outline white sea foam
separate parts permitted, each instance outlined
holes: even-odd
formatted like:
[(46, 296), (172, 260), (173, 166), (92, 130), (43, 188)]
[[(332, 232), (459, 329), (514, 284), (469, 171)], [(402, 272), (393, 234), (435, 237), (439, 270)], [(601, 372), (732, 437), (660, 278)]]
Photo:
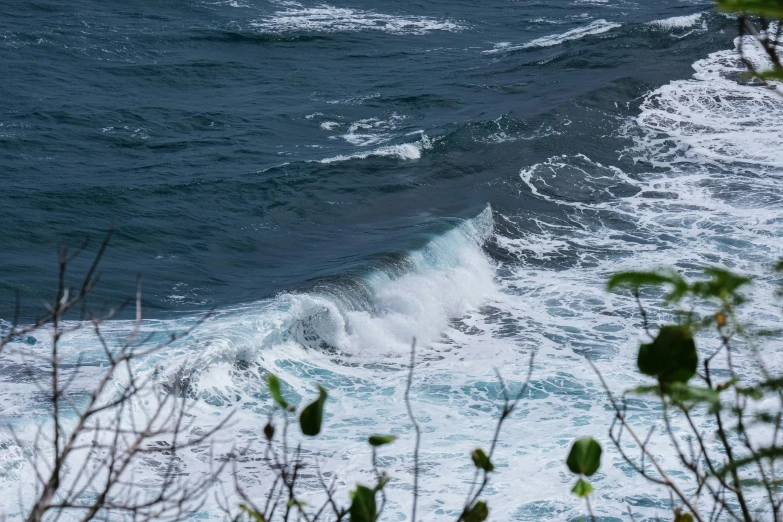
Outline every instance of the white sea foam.
[(405, 117), (394, 113), (387, 118), (372, 118), (362, 119), (351, 123), (348, 128), (346, 133), (340, 137), (354, 146), (369, 146), (385, 142), (389, 140), (393, 137), (393, 133), (405, 119)]
[(648, 22), (646, 25), (656, 31), (665, 32), (675, 39), (682, 39), (697, 33), (703, 33), (708, 30), (707, 19), (704, 13), (695, 13), (697, 14), (679, 16)]
[[(662, 87), (643, 102), (641, 111), (634, 124), (642, 131), (636, 136), (637, 144), (631, 153), (636, 159), (647, 161), (657, 166), (670, 166), (674, 163), (717, 164), (744, 165), (776, 170), (783, 168), (783, 159), (778, 152), (783, 149), (783, 137), (778, 123), (783, 116), (783, 105), (780, 94), (756, 84), (739, 82), (746, 69), (734, 50), (714, 53), (694, 64), (695, 74), (691, 79), (672, 82)], [(744, 47), (747, 57), (761, 67), (765, 65), (763, 55), (750, 43)]]
[(329, 100), (325, 103), (336, 105), (359, 105), (364, 103), (365, 101), (380, 97), (380, 93), (372, 93), (364, 95), (351, 96), (344, 98), (333, 100)]
[(425, 149), (425, 143), (421, 140), (420, 142), (383, 146), (369, 151), (356, 153), (347, 155), (338, 155), (320, 160), (320, 163), (326, 164), (346, 161), (354, 159), (365, 159), (369, 157), (395, 157), (404, 160), (415, 160), (421, 158), (422, 150)]
[(564, 23), (565, 22), (561, 19), (540, 18), (536, 18), (530, 20), (531, 23), (559, 25)]
[(190, 305), (191, 306), (204, 306), (210, 304), (210, 299), (204, 295), (208, 290), (204, 288), (194, 288), (187, 284), (182, 282), (173, 285), (171, 291), (173, 292), (164, 298), (167, 301), (182, 306)]
[(704, 13), (696, 13), (691, 15), (677, 16), (650, 22), (648, 24), (664, 30), (673, 29), (680, 29), (693, 27), (700, 24), (704, 18)]
[(564, 33), (542, 37), (520, 45), (513, 45), (508, 42), (503, 42), (495, 45), (493, 49), (482, 52), (489, 54), (506, 52), (526, 49), (547, 47), (559, 45), (565, 42), (584, 38), (588, 36), (605, 33), (621, 26), (622, 24), (611, 22), (602, 19), (596, 20), (585, 26), (573, 29)]
[(339, 127), (341, 124), (338, 122), (330, 121), (326, 121), (328, 122), (322, 122), (320, 125), (321, 129), (328, 131), (332, 131)]
[[(473, 139), (478, 143), (504, 143), (522, 140), (526, 141), (539, 139), (543, 137), (562, 134), (562, 131), (548, 124), (541, 124), (537, 128), (532, 130), (525, 128), (515, 128), (514, 123), (502, 116), (492, 120), (491, 124), (487, 121), (487, 127), (482, 128), (477, 131)], [(567, 126), (571, 122), (565, 117), (558, 125)]]
[(264, 32), (280, 33), (289, 32), (339, 32), (376, 31), (398, 34), (408, 34), (421, 35), (436, 31), (449, 31), (453, 32), (462, 30), (464, 26), (449, 20), (443, 20), (422, 16), (391, 15), (370, 11), (337, 7), (324, 4), (314, 7), (290, 6), (286, 9), (278, 11), (266, 18), (250, 25)]

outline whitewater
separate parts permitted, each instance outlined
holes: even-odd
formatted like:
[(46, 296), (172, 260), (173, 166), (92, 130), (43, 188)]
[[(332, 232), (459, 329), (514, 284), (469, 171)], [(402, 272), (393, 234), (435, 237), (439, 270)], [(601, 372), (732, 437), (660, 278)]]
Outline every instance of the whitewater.
[[(322, 470), (336, 476), (344, 494), (357, 483), (371, 482), (368, 434), (392, 433), (399, 439), (380, 451), (381, 465), (392, 477), (385, 520), (408, 520), (414, 435), (403, 400), (411, 345), (415, 337), (418, 348), (411, 405), (423, 430), (420, 510), (425, 520), (453, 520), (461, 509), (473, 475), (470, 452), (488, 445), (503, 397), (496, 370), (514, 390), (522, 384), (531, 354), (536, 357), (530, 389), (501, 433), (491, 485), (486, 494), (493, 521), (571, 520), (585, 515), (584, 506), (569, 493), (573, 477), (563, 463), (573, 438), (592, 435), (606, 447), (603, 468), (594, 478), (596, 513), (608, 519), (627, 519), (629, 506), (637, 517), (667, 516), (668, 496), (626, 470), (606, 435), (612, 416), (596, 376), (584, 359), (590, 357), (618, 393), (639, 383), (634, 354), (643, 335), (632, 297), (605, 292), (606, 279), (616, 271), (672, 265), (692, 277), (704, 265), (720, 265), (756, 277), (753, 293), (763, 299), (756, 323), (773, 327), (779, 315), (769, 268), (783, 253), (783, 163), (780, 158), (783, 96), (742, 80), (743, 67), (733, 47), (700, 54), (684, 78), (616, 88), (621, 104), (590, 91), (576, 109), (546, 117), (501, 115), (482, 98), (467, 123), (454, 123), (457, 102), (428, 93), (412, 101), (367, 87), (358, 93), (305, 83), (303, 98), (315, 105), (269, 116), (285, 131), (255, 130), (215, 157), (251, 155), (253, 139), (267, 139), (263, 159), (255, 157), (230, 192), (225, 177), (168, 181), (148, 191), (141, 213), (166, 222), (158, 206), (171, 190), (181, 197), (167, 212), (192, 216), (237, 204), (242, 209), (241, 234), (235, 242), (220, 252), (241, 251), (255, 238), (269, 253), (235, 263), (242, 276), (226, 284), (210, 273), (152, 288), (154, 302), (168, 312), (144, 321), (143, 332), (180, 332), (205, 321), (165, 351), (138, 362), (137, 371), (170, 388), (184, 389), (195, 401), (195, 425), (206, 430), (233, 412), (233, 419), (214, 447), (219, 456), (247, 447), (237, 461), (238, 474), (250, 494), (262, 499), (273, 478), (258, 471), (265, 423), (272, 407), (264, 376), (276, 374), (290, 403), (309, 402), (319, 383), (329, 391), (323, 434), (305, 443)], [(580, 44), (590, 50), (643, 33), (664, 47), (705, 35), (708, 24), (732, 24), (703, 10), (641, 21), (612, 18), (613, 10), (583, 16), (584, 4), (571, 6), (569, 18), (545, 15), (572, 28), (542, 22), (535, 37), (485, 34), (469, 45), (457, 39), (485, 24), (468, 13), (396, 13), (382, 7), (272, 2), (263, 12), (249, 12), (240, 31), (233, 19), (224, 40), (292, 46), (338, 35), (417, 39), (439, 36), (441, 45), (427, 47), (418, 39), (399, 53), (440, 53), (451, 66), (463, 50), (499, 76), (520, 72), (518, 61), (564, 63)], [(208, 114), (167, 127), (151, 117), (124, 131), (120, 120), (106, 138), (130, 143), (127, 156), (183, 153), (176, 134), (214, 124), (241, 129), (244, 118)], [(0, 390), (0, 419), (28, 442), (46, 411), (31, 382), (8, 370)], [(149, 273), (187, 273), (188, 249), (201, 250), (220, 270), (229, 269), (200, 237), (212, 233), (205, 217), (198, 234), (172, 248), (150, 247)], [(0, 446), (1, 498), (32, 494), (33, 473), (6, 433)], [(66, 359), (100, 366), (100, 347), (90, 333), (82, 329), (65, 336)], [(476, 88), (485, 98), (531, 92), (531, 85), (500, 87), (473, 72), (452, 82)], [(181, 451), (181, 468), (194, 476), (210, 472), (203, 446)], [(383, 208), (393, 196), (405, 201), (393, 209), (401, 221), (386, 221), (361, 205)], [(117, 319), (106, 324), (107, 340), (118, 341), (132, 329), (132, 322)], [(219, 520), (223, 515), (212, 497), (194, 519)], [(102, 53), (83, 43), (78, 54), (131, 53), (116, 40)], [(0, 44), (14, 49), (33, 43), (6, 31)], [(118, 206), (130, 197), (103, 186), (100, 197)], [(651, 426), (657, 412), (642, 400), (636, 418)], [(476, 180), (477, 162), (503, 162), (502, 167)], [(132, 133), (138, 128), (163, 138), (154, 148)], [(18, 340), (31, 351), (46, 349), (45, 337)], [(359, 62), (388, 51), (365, 48), (352, 51)], [(295, 146), (279, 144), (298, 135), (292, 120), (309, 134)], [(140, 478), (154, 480), (157, 467), (152, 463), (135, 471)], [(276, 286), (254, 287), (265, 271), (273, 271)], [(783, 344), (769, 355), (772, 367), (783, 367)], [(0, 132), (23, 133), (25, 128), (0, 121)], [(304, 283), (292, 267), (300, 257), (308, 274)], [(165, 229), (153, 220), (134, 222), (134, 226)], [(444, 111), (431, 119), (421, 115), (432, 105)], [(259, 178), (274, 188), (250, 193)], [(244, 108), (256, 106), (251, 93), (242, 92)], [(205, 150), (224, 139), (204, 135)], [(209, 284), (243, 298), (222, 298)], [(91, 370), (76, 386), (89, 391)], [(252, 8), (235, 2), (222, 7), (237, 11)], [(2, 502), (2, 509), (14, 516), (15, 502)], [(155, 60), (167, 60), (164, 50), (154, 49)], [(311, 213), (296, 204), (303, 199), (313, 206)], [(246, 287), (264, 297), (246, 299)], [(469, 188), (454, 196), (457, 181)], [(445, 200), (439, 212), (427, 203)]]

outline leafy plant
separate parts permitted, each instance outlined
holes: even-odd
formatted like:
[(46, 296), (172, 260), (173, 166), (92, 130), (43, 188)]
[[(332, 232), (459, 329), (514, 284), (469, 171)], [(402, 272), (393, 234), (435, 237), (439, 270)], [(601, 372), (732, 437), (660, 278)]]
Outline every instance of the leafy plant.
[[(752, 76), (773, 87), (770, 81), (783, 81), (783, 65), (781, 61), (783, 50), (781, 39), (783, 28), (783, 4), (778, 0), (716, 0), (718, 10), (737, 14), (738, 18), (741, 37), (747, 34), (757, 43), (771, 63), (771, 68), (759, 70), (752, 61), (746, 58), (744, 51), (745, 39), (740, 37), (739, 51), (741, 59), (747, 66)], [(776, 25), (770, 22), (776, 20)]]
[(325, 403), (328, 395), (325, 389), (319, 385), (319, 398), (304, 408), (300, 415), (299, 422), (302, 433), (309, 436), (315, 436), (320, 433)]
[[(764, 508), (775, 522), (781, 519), (781, 478), (775, 463), (783, 458), (783, 376), (771, 374), (758, 343), (762, 336), (740, 320), (739, 308), (748, 301), (743, 292), (752, 280), (722, 268), (705, 268), (703, 278), (692, 282), (671, 269), (623, 273), (613, 276), (607, 284), (610, 291), (629, 290), (637, 302), (644, 330), (651, 340), (640, 343), (637, 362), (640, 373), (655, 383), (641, 385), (625, 393), (652, 395), (660, 401), (664, 433), (682, 468), (676, 472), (664, 470), (658, 455), (650, 449), (655, 429), (645, 437), (639, 435), (626, 413), (625, 394), (616, 397), (592, 362), (614, 410), (614, 420), (609, 430), (609, 437), (624, 461), (642, 477), (669, 490), (675, 502), (672, 506), (675, 522), (723, 518), (752, 522)], [(575, 442), (567, 461), (569, 469), (581, 477), (572, 492), (588, 501), (592, 487), (581, 476), (589, 476), (597, 470), (600, 462), (600, 445), (591, 439), (580, 439)], [(648, 322), (650, 316), (641, 299), (641, 292), (656, 288), (665, 309), (676, 321), (655, 327)], [(753, 364), (752, 371), (740, 372), (735, 359), (740, 356)], [(628, 452), (628, 438), (636, 444), (640, 456), (635, 457)], [(686, 438), (679, 435), (674, 426), (676, 421), (688, 431)]]
[(584, 437), (578, 439), (574, 442), (567, 458), (566, 463), (570, 471), (579, 477), (571, 492), (580, 498), (584, 498), (589, 512), (592, 519), (595, 519), (589, 499), (589, 495), (593, 490), (592, 485), (583, 477), (591, 477), (597, 472), (600, 466), (600, 462), (602, 451), (600, 444), (592, 438), (588, 437)]
[[(366, 438), (372, 452), (372, 469), (376, 483), (371, 486), (359, 484), (349, 493), (350, 505), (340, 506), (335, 476), (328, 484), (316, 466), (317, 478), (324, 494), (322, 504), (309, 507), (300, 497), (302, 470), (310, 465), (302, 457), (302, 444), (298, 444), (294, 450), (290, 451), (289, 430), (291, 416), (297, 414), (298, 408), (289, 404), (282, 392), (282, 382), (275, 376), (270, 374), (267, 379), (269, 393), (274, 402), (275, 410), (263, 430), (267, 443), (265, 459), (275, 477), (274, 484), (262, 502), (256, 502), (244, 490), (238, 479), (234, 483), (242, 502), (237, 520), (244, 518), (254, 522), (271, 522), (278, 517), (285, 521), (294, 518), (310, 522), (326, 519), (338, 522), (346, 519), (352, 522), (376, 522), (382, 517), (386, 503), (386, 488), (391, 478), (377, 466), (377, 451), (397, 440), (398, 436), (389, 434), (375, 434)], [(489, 507), (481, 497), (495, 468), (492, 459), (499, 437), (501, 427), (514, 411), (523, 397), (531, 376), (533, 361), (531, 357), (527, 380), (513, 397), (499, 375), (504, 397), (504, 403), (488, 453), (479, 448), (472, 452), (471, 457), (476, 469), (474, 480), (456, 522), (483, 522), (489, 515)], [(321, 433), (328, 393), (322, 386), (318, 386), (319, 396), (298, 413), (298, 422), (303, 436), (314, 437)], [(410, 404), (409, 395), (415, 364), (415, 342), (412, 347), (405, 401), (416, 435), (416, 445), (414, 451), (414, 467), (412, 520), (419, 520), (416, 515), (418, 492), (418, 459), (420, 431)], [(281, 431), (275, 428), (275, 413), (281, 413), (283, 425)]]
[(660, 328), (658, 334), (651, 343), (645, 343), (641, 344), (638, 355), (638, 368), (643, 374), (655, 377), (663, 385), (674, 383), (687, 383), (696, 373), (698, 358), (695, 345), (691, 331), (686, 327), (675, 325), (668, 325)]

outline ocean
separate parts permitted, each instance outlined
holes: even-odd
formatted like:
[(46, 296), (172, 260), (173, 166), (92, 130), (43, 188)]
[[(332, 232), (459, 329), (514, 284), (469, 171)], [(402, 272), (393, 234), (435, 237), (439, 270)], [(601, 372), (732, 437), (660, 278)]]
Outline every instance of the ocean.
[[(113, 223), (117, 230), (105, 258), (95, 305), (131, 297), (142, 275), (148, 332), (181, 331), (213, 312), (192, 334), (137, 368), (166, 383), (185, 375), (200, 427), (216, 424), (231, 411), (237, 412), (220, 448), (260, 445), (271, 404), (262, 376), (275, 372), (293, 403), (314, 396), (317, 382), (330, 391), (324, 434), (307, 445), (347, 487), (371, 480), (366, 435), (393, 432), (400, 440), (382, 450), (381, 464), (393, 478), (386, 520), (407, 520), (413, 437), (403, 402), (410, 344), (417, 338), (418, 358), (412, 394), (422, 430), (422, 519), (447, 520), (459, 513), (472, 476), (471, 450), (489, 443), (502, 396), (494, 368), (514, 387), (525, 377), (529, 355), (536, 354), (532, 387), (504, 429), (487, 498), (493, 521), (572, 520), (586, 512), (570, 491), (572, 478), (563, 462), (573, 438), (587, 434), (605, 443), (604, 467), (593, 481), (597, 496), (592, 505), (605, 521), (627, 518), (628, 505), (641, 516), (666, 515), (669, 497), (633, 474), (606, 442), (612, 414), (586, 356), (593, 360), (619, 392), (639, 382), (634, 359), (642, 333), (633, 298), (605, 292), (605, 281), (614, 271), (672, 265), (693, 277), (703, 265), (720, 265), (755, 276), (758, 295), (771, 293), (770, 264), (783, 255), (783, 133), (783, 97), (745, 81), (735, 51), (736, 19), (713, 12), (713, 2), (604, 0), (340, 1), (230, 0), (62, 2), (5, 0), (0, 9), (0, 328), (14, 317), (14, 290), (22, 292), (21, 317), (31, 321), (55, 292), (57, 244), (79, 245), (88, 234), (95, 244)], [(0, 372), (0, 421), (29, 436), (46, 407), (31, 380), (9, 366)], [(14, 445), (0, 444), (1, 508), (12, 514), (33, 477)], [(67, 337), (68, 356), (100, 368), (100, 345), (87, 331)], [(250, 492), (260, 497), (271, 482), (252, 458), (240, 464)], [(182, 453), (182, 469), (194, 475), (207, 472), (203, 450)], [(123, 317), (106, 324), (108, 338), (122, 338), (131, 324)], [(756, 322), (777, 321), (772, 300), (763, 303)], [(220, 520), (219, 506), (210, 500), (197, 518)], [(652, 424), (656, 411), (641, 400), (636, 416)], [(44, 349), (47, 339), (32, 337), (23, 342)], [(136, 472), (155, 476), (152, 463)], [(90, 256), (74, 265), (74, 279)]]

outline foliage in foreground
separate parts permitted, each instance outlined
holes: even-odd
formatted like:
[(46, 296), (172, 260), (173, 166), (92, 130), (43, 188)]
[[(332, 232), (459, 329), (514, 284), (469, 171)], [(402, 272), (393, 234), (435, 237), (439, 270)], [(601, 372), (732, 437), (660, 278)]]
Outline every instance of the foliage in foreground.
[[(714, 266), (693, 282), (671, 269), (616, 274), (607, 282), (610, 292), (630, 292), (638, 306), (641, 328), (648, 339), (638, 345), (637, 366), (641, 376), (639, 386), (616, 395), (593, 365), (615, 413), (608, 434), (618, 455), (635, 473), (670, 492), (674, 521), (731, 519), (745, 522), (781, 519), (783, 478), (778, 465), (783, 456), (783, 376), (764, 361), (765, 341), (779, 342), (781, 331), (763, 332), (741, 322), (741, 308), (748, 307), (744, 293), (752, 280)], [(83, 521), (106, 518), (143, 520), (188, 519), (198, 510), (213, 482), (221, 480), (225, 460), (202, 480), (188, 480), (177, 467), (177, 452), (193, 444), (207, 444), (221, 426), (194, 438), (188, 412), (193, 403), (186, 397), (134, 374), (132, 361), (168, 347), (176, 336), (154, 345), (141, 332), (142, 317), (140, 291), (133, 303), (137, 317), (129, 337), (114, 347), (100, 333), (103, 323), (118, 312), (91, 313), (86, 300), (99, 279), (98, 264), (109, 238), (78, 286), (68, 287), (66, 274), (71, 255), (61, 251), (58, 295), (35, 325), (10, 327), (0, 338), (0, 364), (11, 364), (20, 358), (50, 399), (50, 421), (39, 425), (32, 447), (8, 429), (37, 475), (36, 486), (23, 515), (29, 522), (59, 518), (64, 511)], [(304, 437), (317, 437), (323, 430), (328, 391), (319, 385), (317, 397), (300, 409), (288, 403), (277, 376), (267, 375), (267, 387), (275, 408), (263, 430), (266, 440), (263, 462), (273, 480), (272, 488), (260, 499), (247, 496), (238, 481), (229, 502), (241, 510), (230, 517), (258, 522), (280, 520), (376, 522), (383, 516), (390, 477), (378, 467), (377, 454), (397, 439), (393, 434), (368, 434), (374, 483), (354, 486), (348, 505), (340, 505), (335, 476), (328, 482), (306, 457), (301, 443), (291, 447), (288, 428), (295, 422)], [(522, 401), (534, 367), (532, 357), (526, 380), (518, 391), (512, 395), (498, 373), (505, 399), (488, 449), (476, 448), (470, 456), (475, 472), (464, 504), (455, 511), (456, 522), (483, 522), (491, 511), (483, 495), (495, 469), (494, 456), (501, 429)], [(80, 329), (91, 329), (105, 351), (102, 373), (87, 403), (73, 403), (71, 386), (84, 367), (65, 361), (60, 349), (63, 336)], [(603, 450), (592, 438), (578, 438), (564, 462), (577, 479), (570, 492), (585, 500), (588, 513), (593, 517), (591, 477), (599, 472)], [(411, 352), (405, 402), (415, 435), (411, 520), (422, 520), (418, 510), (420, 430), (409, 399), (416, 361), (415, 342)], [(660, 423), (642, 434), (629, 412), (629, 404), (638, 397), (659, 402)], [(135, 482), (133, 468), (153, 452), (166, 456), (166, 466), (157, 485)], [(324, 497), (321, 505), (308, 505), (302, 498), (303, 469), (315, 470)], [(23, 346), (24, 337), (34, 332), (49, 335), (48, 353), (30, 353)], [(655, 313), (666, 321), (654, 326), (644, 303), (653, 298), (665, 307)], [(660, 437), (676, 460), (662, 458), (652, 446)], [(81, 308), (82, 321), (65, 322), (66, 313)], [(783, 273), (783, 261), (774, 270)]]
[[(275, 411), (271, 415), (264, 429), (267, 444), (263, 459), (274, 478), (273, 485), (262, 502), (254, 502), (237, 481), (236, 489), (243, 502), (240, 506), (243, 515), (252, 522), (270, 522), (279, 518), (284, 521), (292, 519), (314, 522), (320, 520), (363, 522), (375, 522), (381, 518), (387, 501), (386, 490), (390, 477), (378, 467), (377, 454), (380, 448), (395, 441), (397, 436), (385, 434), (372, 434), (366, 439), (372, 450), (371, 466), (376, 482), (370, 486), (359, 484), (350, 493), (350, 504), (344, 506), (339, 503), (335, 476), (328, 484), (320, 469), (304, 460), (302, 443), (291, 449), (289, 434), (291, 416), (298, 412), (296, 406), (291, 406), (282, 394), (280, 380), (271, 373), (267, 378), (268, 391), (275, 402), (275, 410), (282, 415), (282, 436), (276, 439)], [(528, 387), (534, 362), (531, 356), (527, 379), (513, 397), (498, 373), (504, 397), (503, 405), (488, 452), (478, 447), (470, 455), (475, 471), (465, 502), (456, 518), (457, 522), (482, 522), (489, 517), (489, 507), (481, 497), (495, 468), (492, 460), (503, 424), (514, 412)], [(421, 520), (417, 514), (419, 489), (419, 453), (421, 433), (410, 402), (410, 391), (414, 375), (416, 351), (414, 342), (412, 347), (405, 398), (405, 403), (415, 434), (411, 520)], [(319, 397), (299, 412), (298, 423), (303, 435), (313, 437), (320, 434), (327, 392), (319, 385)], [(302, 470), (314, 468), (323, 496), (322, 504), (310, 506), (300, 498)]]
[[(4, 513), (32, 522), (65, 519), (87, 522), (94, 519), (147, 521), (186, 519), (203, 504), (206, 493), (221, 473), (224, 463), (209, 462), (210, 470), (199, 478), (192, 478), (180, 472), (178, 451), (208, 443), (230, 417), (211, 429), (204, 430), (194, 425), (192, 413), (193, 401), (163, 389), (153, 377), (138, 375), (134, 368), (136, 362), (164, 350), (183, 335), (171, 334), (159, 342), (142, 332), (142, 310), (140, 285), (135, 299), (116, 308), (93, 308), (89, 300), (100, 279), (99, 264), (111, 237), (110, 232), (101, 244), (88, 270), (75, 284), (70, 284), (69, 266), (87, 246), (87, 242), (73, 254), (62, 246), (58, 260), (59, 270), (54, 299), (46, 305), (46, 312), (32, 325), (19, 325), (16, 319), (8, 328), (0, 323), (0, 369), (18, 369), (23, 384), (32, 384), (44, 409), (43, 420), (31, 411), (33, 434), (22, 438), (14, 425), (5, 426), (1, 449), (14, 451), (34, 474), (33, 484), (22, 484), (18, 498), (18, 513)], [(129, 335), (115, 343), (103, 334), (105, 323), (116, 316), (126, 305), (133, 308), (135, 317)], [(64, 353), (64, 339), (78, 332), (90, 333), (101, 349), (89, 362), (80, 352), (75, 360), (73, 354)], [(156, 480), (144, 480), (135, 475), (136, 467), (152, 457), (158, 457), (159, 472)], [(4, 480), (16, 472), (13, 466), (3, 466), (0, 475)], [(4, 498), (3, 507), (10, 510), (14, 499)], [(79, 389), (79, 382), (90, 382), (90, 389)]]
[(752, 43), (758, 46), (772, 67), (761, 67), (746, 56), (745, 38), (740, 38), (739, 53), (742, 60), (748, 68), (752, 76), (760, 80), (772, 88), (776, 88), (775, 81), (783, 81), (783, 64), (780, 60), (783, 56), (783, 50), (781, 38), (783, 34), (783, 3), (779, 0), (716, 0), (717, 9), (723, 12), (736, 14), (740, 36), (750, 35)]
[[(624, 462), (645, 479), (668, 490), (671, 496), (675, 521), (729, 519), (747, 522), (755, 520), (781, 520), (783, 478), (777, 465), (783, 454), (781, 427), (783, 420), (783, 377), (770, 369), (764, 357), (764, 338), (779, 338), (780, 332), (757, 331), (740, 320), (739, 308), (747, 302), (743, 292), (751, 281), (728, 270), (714, 267), (705, 269), (705, 280), (689, 281), (672, 269), (615, 274), (608, 282), (608, 290), (629, 290), (636, 299), (644, 331), (651, 341), (640, 344), (637, 361), (639, 371), (649, 381), (616, 397), (596, 368), (615, 413), (608, 435)], [(660, 425), (651, 427), (643, 437), (628, 413), (630, 399), (638, 395), (656, 398), (660, 405)], [(640, 294), (644, 289), (654, 291), (666, 308), (670, 321), (653, 330)], [(655, 436), (662, 436), (676, 459), (676, 469), (667, 469), (652, 447)], [(589, 488), (582, 487), (574, 492), (588, 499)], [(783, 272), (783, 263), (778, 263), (775, 272)]]

